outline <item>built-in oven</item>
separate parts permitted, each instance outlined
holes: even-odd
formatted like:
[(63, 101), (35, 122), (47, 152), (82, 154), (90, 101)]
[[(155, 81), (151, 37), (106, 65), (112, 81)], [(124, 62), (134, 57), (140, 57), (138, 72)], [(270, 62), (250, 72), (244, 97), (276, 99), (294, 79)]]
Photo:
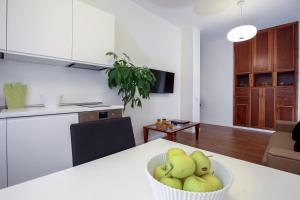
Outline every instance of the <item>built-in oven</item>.
[(114, 118), (118, 118), (122, 117), (122, 109), (117, 109), (113, 110), (97, 111), (93, 111), (83, 112), (79, 113), (79, 121), (80, 123), (85, 122), (101, 120), (105, 119)]

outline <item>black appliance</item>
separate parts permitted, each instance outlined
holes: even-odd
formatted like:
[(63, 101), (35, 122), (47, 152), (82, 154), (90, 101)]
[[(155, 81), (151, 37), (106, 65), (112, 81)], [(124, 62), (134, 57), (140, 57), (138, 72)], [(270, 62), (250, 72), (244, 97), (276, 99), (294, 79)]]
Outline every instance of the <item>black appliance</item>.
[(156, 78), (156, 81), (154, 86), (152, 87), (150, 92), (153, 93), (173, 93), (174, 89), (174, 82), (175, 74), (170, 72), (163, 71), (152, 69), (150, 69), (153, 73)]

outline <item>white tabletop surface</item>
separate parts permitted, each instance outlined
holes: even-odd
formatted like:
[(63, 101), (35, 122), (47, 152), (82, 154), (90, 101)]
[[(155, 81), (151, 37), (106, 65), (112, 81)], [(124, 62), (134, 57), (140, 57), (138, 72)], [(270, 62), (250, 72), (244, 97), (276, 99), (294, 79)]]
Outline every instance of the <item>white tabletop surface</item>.
[[(1, 190), (0, 191), (0, 200), (148, 200), (153, 199), (152, 193), (146, 177), (145, 170), (146, 164), (149, 159), (158, 154), (164, 152), (169, 148), (174, 147), (180, 147), (189, 152), (195, 150), (194, 148), (165, 140), (161, 139), (136, 147), (80, 166), (79, 166), (17, 185)], [(214, 159), (218, 160), (231, 169), (234, 175), (234, 182), (226, 199), (229, 200), (300, 200), (300, 176), (254, 164), (214, 153), (206, 152), (209, 155), (213, 155)]]
[(111, 109), (123, 109), (123, 106), (115, 105), (111, 105), (113, 106), (101, 107), (97, 107), (91, 108), (80, 106), (62, 106), (58, 108), (50, 109), (42, 107), (35, 107), (19, 109), (7, 110), (8, 109), (1, 110), (0, 115), (0, 119), (7, 118), (26, 117), (31, 116), (50, 115), (57, 114), (76, 113), (90, 111), (113, 110)]

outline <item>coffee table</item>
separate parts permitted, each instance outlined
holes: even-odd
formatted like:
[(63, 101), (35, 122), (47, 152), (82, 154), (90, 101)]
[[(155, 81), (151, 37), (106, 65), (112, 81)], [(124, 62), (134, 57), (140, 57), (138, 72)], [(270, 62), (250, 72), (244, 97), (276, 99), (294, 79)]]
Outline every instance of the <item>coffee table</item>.
[(199, 137), (199, 133), (200, 123), (198, 122), (190, 122), (186, 124), (183, 124), (176, 126), (175, 125), (173, 129), (163, 129), (157, 128), (155, 124), (148, 125), (143, 127), (144, 135), (144, 142), (146, 143), (148, 142), (149, 130), (151, 130), (166, 133), (167, 135), (167, 139), (173, 141), (174, 141), (176, 137), (176, 133), (184, 130), (190, 128), (195, 127), (195, 133), (196, 139), (197, 141)]

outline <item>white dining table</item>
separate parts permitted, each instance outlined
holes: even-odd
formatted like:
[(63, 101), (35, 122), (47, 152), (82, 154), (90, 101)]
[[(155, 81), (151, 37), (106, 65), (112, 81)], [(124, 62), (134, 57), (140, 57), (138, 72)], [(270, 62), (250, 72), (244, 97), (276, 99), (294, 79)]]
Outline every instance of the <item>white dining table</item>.
[[(0, 199), (3, 200), (150, 200), (154, 199), (146, 175), (145, 170), (147, 162), (154, 156), (166, 151), (172, 147), (179, 147), (189, 152), (196, 150), (196, 148), (169, 141), (163, 139), (159, 139), (154, 141), (87, 163), (79, 166), (55, 173), (20, 184), (0, 190)], [(226, 200), (300, 200), (300, 176), (270, 168), (244, 161), (211, 152), (203, 151), (208, 155), (221, 162), (231, 170), (234, 176), (234, 182), (227, 195)]]

